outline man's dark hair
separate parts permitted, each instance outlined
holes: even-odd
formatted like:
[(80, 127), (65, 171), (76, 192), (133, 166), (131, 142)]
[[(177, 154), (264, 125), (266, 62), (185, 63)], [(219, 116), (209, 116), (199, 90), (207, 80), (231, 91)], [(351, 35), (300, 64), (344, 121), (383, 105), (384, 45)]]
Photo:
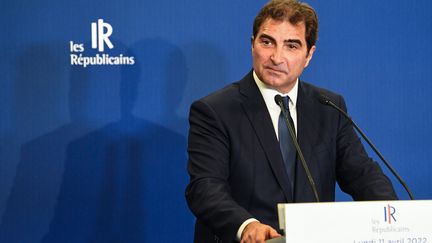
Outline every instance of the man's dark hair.
[(305, 37), (307, 44), (308, 54), (311, 47), (315, 45), (317, 39), (318, 33), (318, 20), (315, 11), (312, 7), (305, 3), (300, 2), (296, 0), (272, 0), (263, 7), (255, 18), (253, 26), (253, 37), (255, 38), (260, 28), (264, 21), (270, 18), (275, 20), (282, 21), (287, 21), (294, 25), (298, 24), (302, 22), (305, 24)]

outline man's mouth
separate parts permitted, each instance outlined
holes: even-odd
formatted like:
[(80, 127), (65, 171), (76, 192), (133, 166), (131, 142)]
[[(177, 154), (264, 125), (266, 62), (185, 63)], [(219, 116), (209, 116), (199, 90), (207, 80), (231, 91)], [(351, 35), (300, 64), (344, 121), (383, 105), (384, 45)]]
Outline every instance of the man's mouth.
[(270, 71), (284, 74), (287, 74), (287, 71), (283, 69), (277, 68), (276, 67), (264, 66), (264, 68)]

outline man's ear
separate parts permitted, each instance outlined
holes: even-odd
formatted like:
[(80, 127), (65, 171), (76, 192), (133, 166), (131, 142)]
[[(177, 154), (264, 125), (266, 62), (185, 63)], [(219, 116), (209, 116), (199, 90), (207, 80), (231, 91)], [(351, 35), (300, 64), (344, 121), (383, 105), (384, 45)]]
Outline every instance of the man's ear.
[(254, 42), (254, 36), (251, 36), (251, 48), (253, 48)]
[(307, 58), (305, 65), (305, 69), (309, 64), (309, 63), (311, 60), (316, 49), (316, 46), (315, 45), (311, 47), (307, 55), (306, 60)]

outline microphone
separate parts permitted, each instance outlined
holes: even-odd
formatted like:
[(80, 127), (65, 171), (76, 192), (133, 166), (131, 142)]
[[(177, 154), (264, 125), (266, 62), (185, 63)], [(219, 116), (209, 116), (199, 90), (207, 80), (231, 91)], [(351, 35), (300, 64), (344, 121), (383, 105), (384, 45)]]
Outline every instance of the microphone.
[(281, 109), (284, 119), (286, 125), (290, 134), (290, 136), (292, 140), (298, 154), (303, 167), (305, 171), (310, 185), (313, 191), (316, 201), (316, 202), (320, 202), (320, 201), (316, 187), (315, 183), (313, 179), (308, 166), (304, 158), (303, 154), (297, 141), (296, 135), (293, 127), (289, 121), (288, 115), (287, 114), (284, 108), (282, 95), (277, 94), (274, 98), (276, 103)]
[(402, 185), (408, 194), (411, 200), (414, 200), (414, 197), (406, 184), (402, 179), (392, 167), (385, 159), (382, 155), (369, 139), (346, 112), (339, 107), (335, 104), (326, 96), (322, 94), (321, 93), (318, 97), (319, 100), (322, 104), (327, 105), (332, 107), (341, 113), (353, 126), (379, 157), (383, 162), (386, 166)]

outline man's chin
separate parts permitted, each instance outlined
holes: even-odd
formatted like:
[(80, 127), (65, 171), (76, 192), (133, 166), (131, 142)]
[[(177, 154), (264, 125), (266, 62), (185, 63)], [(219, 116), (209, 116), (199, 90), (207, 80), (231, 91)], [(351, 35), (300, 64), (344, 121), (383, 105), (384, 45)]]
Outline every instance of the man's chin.
[(281, 79), (269, 76), (270, 77), (265, 77), (265, 78), (263, 82), (268, 86), (274, 88), (278, 88), (279, 86), (283, 86), (283, 82), (284, 83)]
[(294, 84), (287, 81), (286, 79), (278, 78), (270, 76), (265, 76), (263, 81), (268, 87), (276, 90), (282, 93), (286, 93), (291, 89)]
[(288, 78), (286, 74), (282, 72), (274, 71), (267, 71), (266, 73), (265, 71), (264, 78), (267, 80), (271, 83), (275, 84), (276, 85), (282, 85), (285, 83), (287, 83)]
[(281, 84), (285, 82), (286, 78), (282, 73), (270, 72), (266, 72), (263, 78), (265, 79), (263, 80), (268, 80), (269, 83), (277, 84)]

